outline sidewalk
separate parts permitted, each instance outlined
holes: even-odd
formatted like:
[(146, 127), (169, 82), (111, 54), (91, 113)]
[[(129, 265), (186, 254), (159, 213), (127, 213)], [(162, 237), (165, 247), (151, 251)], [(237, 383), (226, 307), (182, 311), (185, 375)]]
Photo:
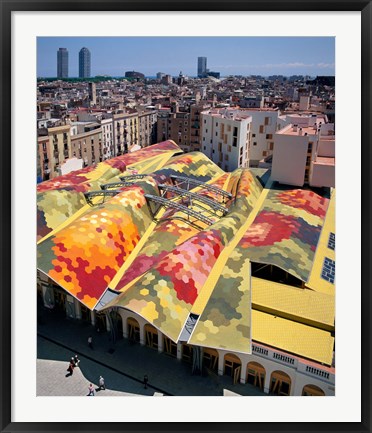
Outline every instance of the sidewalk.
[[(49, 365), (56, 367), (50, 361), (60, 362), (58, 368), (65, 376), (69, 360), (73, 355), (78, 354), (81, 361), (79, 374), (75, 374), (79, 368), (75, 369), (73, 377), (64, 378), (65, 382), (71, 379), (75, 381), (77, 386), (72, 389), (78, 394), (63, 394), (67, 395), (84, 395), (88, 388), (89, 381), (96, 384), (100, 375), (104, 376), (108, 390), (98, 392), (96, 396), (107, 395), (111, 392), (143, 395), (153, 395), (158, 392), (165, 395), (184, 396), (223, 396), (224, 394), (254, 396), (266, 396), (259, 389), (247, 384), (232, 384), (232, 378), (225, 376), (218, 376), (212, 373), (202, 375), (193, 375), (191, 371), (191, 365), (168, 355), (139, 344), (134, 344), (125, 339), (118, 340), (114, 345), (109, 339), (110, 333), (98, 333), (89, 323), (57, 317), (51, 312), (43, 315), (43, 324), (38, 324), (38, 371), (46, 368), (45, 362), (49, 359)], [(38, 373), (38, 381), (44, 381), (39, 392), (57, 392), (55, 387), (51, 383), (49, 387), (55, 391), (47, 391), (48, 386)], [(149, 377), (148, 389), (144, 389), (143, 378), (145, 374)], [(93, 349), (88, 348), (87, 341), (90, 334), (93, 338)], [(59, 392), (69, 392), (64, 389)]]

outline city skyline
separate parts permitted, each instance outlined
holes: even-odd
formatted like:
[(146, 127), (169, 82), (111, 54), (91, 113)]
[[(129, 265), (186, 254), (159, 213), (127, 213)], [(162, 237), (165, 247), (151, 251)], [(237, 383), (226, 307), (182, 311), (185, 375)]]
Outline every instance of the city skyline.
[(335, 41), (333, 37), (38, 37), (37, 42), (37, 77), (57, 77), (55, 54), (61, 46), (69, 50), (69, 77), (79, 77), (78, 54), (82, 47), (87, 47), (92, 55), (91, 76), (103, 75), (124, 76), (125, 72), (135, 70), (143, 73), (147, 76), (155, 76), (158, 71), (175, 76), (181, 73), (196, 77), (198, 57), (206, 57), (208, 61), (208, 69), (221, 72), (221, 76), (232, 75), (287, 75), (335, 75)]

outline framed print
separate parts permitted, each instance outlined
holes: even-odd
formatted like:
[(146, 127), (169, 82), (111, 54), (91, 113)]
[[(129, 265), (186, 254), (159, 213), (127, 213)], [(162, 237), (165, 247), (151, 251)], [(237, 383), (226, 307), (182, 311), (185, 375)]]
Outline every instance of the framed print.
[(2, 198), (1, 431), (355, 431), (370, 431), (370, 361), (369, 228), (370, 160), (371, 88), (371, 2), (265, 2), (108, 2), (2, 1), (1, 129), (2, 133)]

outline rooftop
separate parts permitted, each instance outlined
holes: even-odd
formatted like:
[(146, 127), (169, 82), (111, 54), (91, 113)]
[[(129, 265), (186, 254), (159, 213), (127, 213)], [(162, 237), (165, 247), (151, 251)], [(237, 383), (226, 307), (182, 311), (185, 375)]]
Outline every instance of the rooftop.
[[(323, 233), (334, 230), (334, 222), (327, 218), (330, 199), (310, 190), (283, 188), (269, 182), (264, 189), (252, 170), (239, 169), (227, 174), (200, 152), (184, 153), (174, 142), (168, 141), (128, 154), (114, 158), (38, 185), (38, 269), (91, 310), (122, 307), (138, 314), (174, 341), (187, 341), (192, 344), (250, 354), (252, 340), (314, 361), (332, 365), (334, 319), (334, 292), (322, 289), (323, 285), (335, 287), (332, 283), (321, 279)], [(107, 198), (104, 193), (91, 199), (92, 207), (85, 200), (84, 192), (100, 191), (104, 184), (126, 180)], [(173, 185), (177, 178), (176, 187), (190, 189), (191, 195), (169, 196), (170, 190), (159, 185)], [(160, 206), (150, 211), (149, 197), (159, 197), (178, 206)], [(270, 279), (272, 271), (298, 283), (296, 287)], [(194, 328), (185, 334), (191, 315), (198, 318)], [(227, 209), (227, 213), (216, 213), (213, 202)], [(230, 199), (219, 193), (219, 189), (232, 194)], [(208, 218), (209, 224), (198, 218), (198, 213)], [(200, 182), (187, 184), (187, 178)], [(320, 270), (319, 276), (315, 276), (314, 269)]]

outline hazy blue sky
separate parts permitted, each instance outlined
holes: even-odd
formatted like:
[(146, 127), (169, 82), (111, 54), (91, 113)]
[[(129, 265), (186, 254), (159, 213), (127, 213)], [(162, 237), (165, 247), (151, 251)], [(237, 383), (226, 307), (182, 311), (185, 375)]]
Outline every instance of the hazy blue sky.
[(55, 77), (57, 73), (57, 52), (60, 47), (69, 50), (69, 77), (78, 77), (78, 52), (83, 47), (87, 47), (91, 53), (91, 76), (102, 75), (123, 76), (125, 72), (133, 70), (141, 72), (148, 76), (154, 76), (158, 71), (177, 76), (181, 70), (186, 75), (194, 76), (197, 74), (197, 56), (207, 57), (207, 68), (212, 71), (218, 71), (223, 76), (231, 74), (251, 75), (256, 74), (267, 76), (276, 74), (287, 75), (335, 75), (335, 40), (331, 37), (39, 37), (37, 43), (37, 76), (42, 77)]

